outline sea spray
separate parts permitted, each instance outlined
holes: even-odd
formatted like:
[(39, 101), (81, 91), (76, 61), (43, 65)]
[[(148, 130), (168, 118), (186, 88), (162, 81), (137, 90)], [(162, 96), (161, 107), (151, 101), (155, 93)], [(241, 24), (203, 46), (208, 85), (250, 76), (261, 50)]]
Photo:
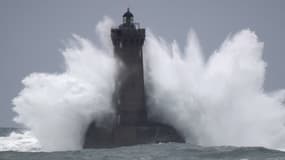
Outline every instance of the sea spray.
[(145, 73), (149, 102), (149, 115), (163, 122), (170, 124), (183, 133), (189, 143), (196, 142), (201, 145), (225, 145), (248, 146), (263, 146), (277, 148), (284, 148), (285, 132), (284, 121), (285, 123), (285, 106), (281, 103), (284, 99), (284, 91), (277, 91), (273, 93), (268, 93), (264, 91), (263, 87), (265, 76), (265, 70), (266, 64), (262, 58), (263, 47), (263, 43), (258, 41), (256, 34), (249, 30), (243, 30), (227, 38), (220, 48), (211, 55), (207, 61), (204, 60), (199, 44), (194, 32), (190, 32), (185, 50), (182, 54), (176, 42), (169, 44), (150, 33), (148, 34), (144, 50), (145, 64)]
[(74, 35), (69, 47), (62, 51), (65, 61), (65, 71), (62, 73), (34, 73), (30, 75), (23, 80), (24, 88), (13, 101), (15, 107), (12, 109), (17, 113), (16, 122), (21, 123), (28, 127), (38, 140), (43, 149), (48, 151), (61, 150), (76, 150), (82, 148), (85, 132), (89, 124), (94, 120), (98, 121), (106, 116), (115, 113), (112, 104), (112, 97), (115, 87), (115, 79), (118, 67), (116, 61), (106, 38), (109, 38), (109, 31), (113, 23), (109, 18), (105, 17), (103, 21), (98, 24), (96, 28), (102, 43), (102, 47), (95, 46), (89, 41), (77, 35)]

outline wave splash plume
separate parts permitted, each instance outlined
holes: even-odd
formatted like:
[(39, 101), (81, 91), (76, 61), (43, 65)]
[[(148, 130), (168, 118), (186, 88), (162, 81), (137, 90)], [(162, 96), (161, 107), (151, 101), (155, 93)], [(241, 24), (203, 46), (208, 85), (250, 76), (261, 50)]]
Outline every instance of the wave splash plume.
[(265, 78), (265, 72), (266, 64), (262, 58), (263, 50), (263, 43), (259, 41), (255, 33), (249, 30), (243, 30), (227, 38), (218, 50), (215, 51), (207, 60), (203, 57), (197, 36), (193, 31), (189, 33), (187, 43), (184, 52), (181, 52), (176, 42), (169, 44), (162, 39), (154, 36), (153, 34), (149, 33), (145, 48), (146, 68), (150, 109), (151, 116), (176, 127), (186, 138), (188, 142), (206, 146), (219, 145), (250, 146), (263, 146), (273, 148), (285, 148), (285, 132), (284, 121), (285, 123), (284, 89), (270, 93), (266, 92), (263, 87)]
[(73, 35), (74, 39), (70, 42), (70, 46), (62, 52), (65, 60), (65, 71), (62, 73), (34, 73), (30, 75), (23, 80), (24, 88), (13, 101), (15, 106), (13, 109), (18, 115), (14, 120), (28, 127), (37, 139), (44, 150), (52, 151), (59, 150), (77, 150), (82, 148), (85, 131), (92, 120), (100, 121), (105, 116), (115, 113), (112, 107), (112, 96), (115, 86), (115, 78), (117, 70), (117, 64), (112, 52), (111, 44), (104, 38), (109, 36), (109, 32), (105, 32), (106, 28), (110, 29), (113, 24), (112, 20), (106, 18), (98, 24), (96, 29), (102, 43), (102, 47), (95, 46), (89, 41), (77, 35)]

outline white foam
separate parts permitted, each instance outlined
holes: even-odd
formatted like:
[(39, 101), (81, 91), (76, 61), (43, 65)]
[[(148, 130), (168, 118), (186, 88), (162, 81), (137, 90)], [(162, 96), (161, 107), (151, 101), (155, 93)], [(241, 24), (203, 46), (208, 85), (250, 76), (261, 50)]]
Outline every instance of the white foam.
[(41, 151), (41, 147), (39, 144), (38, 140), (34, 137), (30, 131), (25, 131), (20, 133), (14, 132), (10, 133), (10, 135), (5, 137), (0, 137), (0, 151), (13, 151), (28, 152), (32, 152)]

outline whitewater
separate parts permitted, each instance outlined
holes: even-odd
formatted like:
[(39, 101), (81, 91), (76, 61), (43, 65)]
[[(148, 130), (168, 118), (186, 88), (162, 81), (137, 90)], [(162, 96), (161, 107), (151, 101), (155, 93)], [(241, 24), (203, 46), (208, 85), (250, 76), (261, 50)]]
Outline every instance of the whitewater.
[[(263, 87), (265, 79), (266, 63), (263, 59), (263, 49), (264, 45), (253, 31), (245, 29), (227, 37), (221, 46), (206, 59), (203, 55), (196, 33), (191, 29), (187, 35), (186, 46), (182, 51), (176, 41), (168, 42), (154, 34), (148, 29), (144, 49), (144, 64), (145, 84), (147, 96), (149, 118), (171, 125), (179, 131), (186, 139), (187, 143), (180, 146), (184, 149), (196, 146), (261, 146), (276, 149), (285, 148), (285, 108), (284, 103), (285, 93), (283, 89), (272, 92), (265, 91)], [(89, 124), (93, 121), (104, 124), (104, 120), (115, 113), (112, 103), (112, 96), (114, 91), (117, 74), (123, 65), (113, 53), (110, 37), (110, 28), (115, 25), (112, 19), (106, 17), (96, 26), (96, 32), (101, 43), (96, 44), (78, 35), (74, 35), (62, 51), (65, 67), (65, 71), (61, 73), (33, 73), (24, 78), (22, 82), (25, 88), (13, 99), (13, 109), (17, 114), (14, 120), (28, 129), (20, 132), (12, 132), (8, 135), (0, 137), (0, 151), (21, 151), (25, 152), (42, 151), (60, 151), (81, 150), (84, 139), (84, 134)]]

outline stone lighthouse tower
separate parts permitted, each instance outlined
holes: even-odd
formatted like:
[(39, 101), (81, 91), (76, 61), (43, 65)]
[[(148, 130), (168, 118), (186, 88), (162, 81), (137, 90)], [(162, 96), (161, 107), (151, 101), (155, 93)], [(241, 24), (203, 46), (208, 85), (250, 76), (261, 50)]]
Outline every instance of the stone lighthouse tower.
[(143, 56), (142, 49), (145, 37), (145, 29), (139, 28), (139, 25), (134, 23), (134, 18), (132, 13), (128, 10), (123, 16), (123, 23), (117, 28), (111, 30), (111, 36), (114, 48), (114, 52), (117, 57), (122, 61), (124, 65), (117, 83), (117, 90), (115, 99), (115, 103), (117, 111), (117, 117), (119, 125), (141, 125), (145, 123), (147, 118), (146, 114), (145, 99), (143, 69)]
[(111, 29), (111, 37), (114, 48), (114, 53), (118, 59), (122, 62), (123, 66), (116, 83), (116, 91), (114, 94), (113, 101), (116, 111), (115, 117), (110, 117), (112, 124), (111, 126), (98, 126), (95, 122), (91, 124), (86, 132), (84, 146), (84, 148), (104, 148), (138, 144), (162, 142), (184, 142), (184, 140), (175, 129), (167, 125), (152, 121), (147, 119), (147, 111), (145, 94), (143, 64), (143, 46), (145, 38), (145, 29), (140, 28), (138, 23), (134, 23), (134, 16), (128, 9), (126, 13), (123, 14), (123, 23), (117, 28)]

